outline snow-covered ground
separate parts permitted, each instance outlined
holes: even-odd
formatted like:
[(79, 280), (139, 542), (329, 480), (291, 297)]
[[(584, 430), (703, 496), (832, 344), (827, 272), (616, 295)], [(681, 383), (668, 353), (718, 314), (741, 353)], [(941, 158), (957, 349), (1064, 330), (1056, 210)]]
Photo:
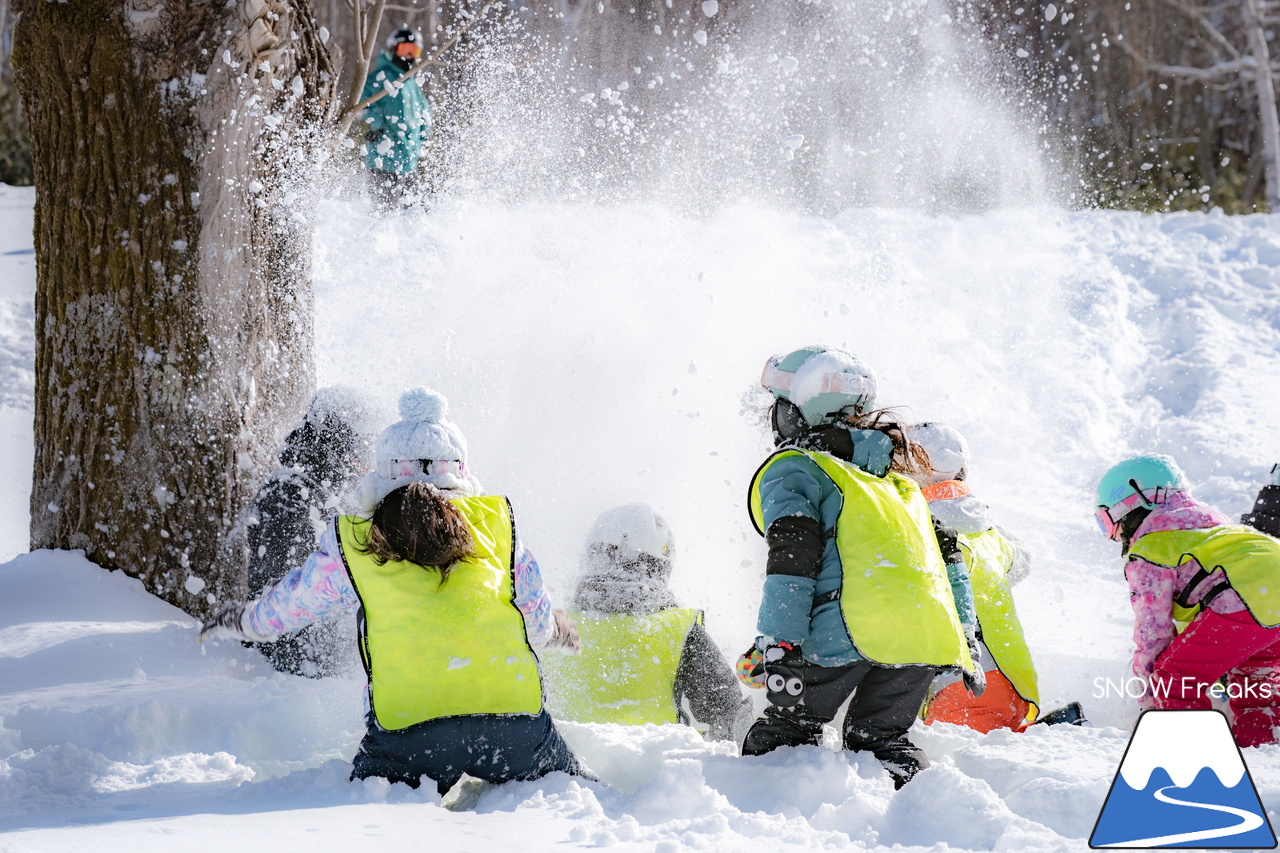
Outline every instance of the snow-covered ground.
[[(489, 491), (510, 494), (523, 537), (561, 598), (572, 588), (581, 541), (596, 512), (620, 502), (648, 501), (669, 519), (678, 541), (674, 586), (685, 604), (706, 607), (711, 635), (733, 657), (751, 641), (765, 553), (743, 509), (747, 482), (767, 450), (751, 389), (767, 356), (816, 341), (846, 345), (877, 367), (883, 403), (907, 406), (908, 418), (949, 421), (967, 434), (974, 452), (973, 488), (1036, 553), (1034, 573), (1015, 591), (1040, 672), (1045, 709), (1079, 699), (1096, 725), (980, 735), (945, 725), (913, 733), (935, 764), (899, 793), (871, 757), (809, 747), (746, 759), (683, 728), (565, 725), (565, 735), (603, 782), (555, 777), (488, 790), (471, 813), (442, 810), (435, 793), (345, 780), (362, 728), (358, 680), (315, 681), (280, 675), (239, 644), (196, 645), (193, 619), (71, 552), (24, 553), (31, 456), (33, 256), (30, 251), (31, 191), (0, 187), (0, 557), (0, 692), (0, 851), (232, 849), (486, 849), (801, 850), (894, 846), (962, 850), (1084, 850), (1137, 712), (1126, 699), (1096, 696), (1095, 679), (1126, 675), (1131, 617), (1116, 548), (1093, 528), (1091, 486), (1100, 470), (1124, 452), (1152, 447), (1179, 457), (1201, 496), (1238, 515), (1280, 452), (1280, 219), (1193, 214), (1158, 216), (1033, 208), (955, 217), (863, 208), (828, 219), (744, 206), (693, 216), (662, 206), (442, 203), (429, 215), (371, 219), (359, 202), (327, 201), (316, 240), (318, 379), (367, 385), (390, 409), (403, 387), (425, 383), (443, 391), (470, 443), (471, 465)], [(1280, 747), (1245, 751), (1263, 803), (1280, 808)]]

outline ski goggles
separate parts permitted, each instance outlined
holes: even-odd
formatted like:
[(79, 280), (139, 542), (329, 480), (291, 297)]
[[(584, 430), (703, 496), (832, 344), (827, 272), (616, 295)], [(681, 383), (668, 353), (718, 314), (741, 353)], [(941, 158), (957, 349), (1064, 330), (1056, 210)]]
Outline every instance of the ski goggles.
[(423, 475), (427, 476), (449, 474), (460, 477), (466, 477), (466, 464), (459, 460), (396, 459), (378, 463), (376, 470), (380, 477), (391, 479), (403, 479)]
[[(812, 392), (815, 396), (820, 393), (838, 393), (855, 398), (855, 405), (862, 406), (874, 398), (875, 393), (874, 380), (867, 376), (845, 372), (836, 372), (823, 375), (820, 384)], [(782, 370), (780, 366), (784, 356), (775, 355), (768, 360), (762, 372), (761, 383), (766, 389), (777, 392), (787, 392), (789, 400), (795, 374)]]
[(403, 41), (396, 44), (394, 48), (394, 55), (399, 58), (408, 58), (417, 59), (421, 56), (422, 52), (421, 46), (414, 42)]
[(1110, 539), (1118, 542), (1120, 537), (1121, 522), (1130, 512), (1141, 507), (1152, 506), (1163, 501), (1165, 489), (1161, 488), (1152, 489), (1154, 495), (1148, 498), (1142, 490), (1137, 490), (1132, 494), (1110, 507), (1099, 506), (1095, 512), (1095, 518), (1101, 531)]

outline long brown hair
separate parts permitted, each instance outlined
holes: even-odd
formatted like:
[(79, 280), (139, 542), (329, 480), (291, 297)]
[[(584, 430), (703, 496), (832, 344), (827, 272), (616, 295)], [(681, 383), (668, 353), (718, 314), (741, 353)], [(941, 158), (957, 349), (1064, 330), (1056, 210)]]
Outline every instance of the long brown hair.
[(378, 505), (372, 514), (367, 542), (363, 550), (381, 566), (389, 561), (406, 561), (440, 573), (442, 584), (446, 581), (455, 563), (473, 556), (474, 542), (469, 526), (459, 509), (434, 486), (418, 481), (414, 481), (389, 493)]
[(932, 464), (924, 447), (910, 439), (907, 434), (908, 428), (896, 410), (891, 408), (885, 408), (857, 414), (848, 413), (844, 416), (846, 421), (856, 428), (877, 430), (889, 436), (895, 446), (890, 469), (909, 476), (927, 476), (933, 472)]

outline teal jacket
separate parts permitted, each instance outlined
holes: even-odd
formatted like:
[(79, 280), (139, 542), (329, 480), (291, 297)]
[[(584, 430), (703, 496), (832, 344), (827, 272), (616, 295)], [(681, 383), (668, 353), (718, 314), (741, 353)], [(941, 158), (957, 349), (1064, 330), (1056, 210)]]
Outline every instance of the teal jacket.
[[(430, 128), (430, 108), (420, 86), (410, 77), (394, 95), (389, 94), (366, 108), (364, 120), (370, 134), (378, 138), (367, 144), (366, 164), (369, 169), (403, 174), (416, 169), (424, 140)], [(385, 84), (396, 80), (404, 73), (387, 51), (381, 51), (375, 66), (367, 78), (362, 96), (362, 100), (383, 89)]]
[[(839, 589), (843, 579), (843, 572), (834, 537), (825, 539), (819, 576), (815, 579), (784, 574), (767, 574), (757, 621), (758, 634), (800, 644), (805, 659), (822, 666), (838, 666), (861, 660), (846, 630), (839, 602), (832, 601), (813, 608), (814, 598)], [(766, 531), (777, 519), (789, 516), (803, 516), (818, 521), (824, 531), (833, 530), (844, 501), (834, 482), (816, 463), (802, 456), (788, 456), (773, 461), (767, 468), (760, 485), (761, 505)], [(972, 593), (963, 564), (956, 566), (947, 566), (958, 611), (972, 614)]]

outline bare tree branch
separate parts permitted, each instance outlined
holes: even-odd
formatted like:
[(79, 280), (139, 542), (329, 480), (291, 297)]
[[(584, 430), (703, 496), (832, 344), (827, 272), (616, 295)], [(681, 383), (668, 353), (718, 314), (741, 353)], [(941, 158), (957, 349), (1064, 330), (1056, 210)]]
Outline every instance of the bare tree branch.
[(1206, 16), (1207, 9), (1194, 7), (1180, 0), (1165, 0), (1166, 4), (1179, 11), (1197, 23), (1209, 36), (1211, 40), (1228, 53), (1233, 59), (1240, 59), (1241, 53), (1231, 42)]
[(1200, 67), (1151, 64), (1147, 65), (1148, 70), (1180, 78), (1197, 80), (1207, 83), (1218, 83), (1233, 77), (1242, 80), (1254, 80), (1257, 68), (1257, 62), (1253, 57), (1247, 56), (1234, 61), (1221, 63), (1205, 68)]
[(451, 38), (438, 48), (428, 57), (421, 59), (389, 85), (385, 84), (380, 90), (349, 108), (352, 115), (384, 97), (388, 94), (388, 89), (403, 84), (429, 64), (442, 65), (450, 64), (439, 61), (439, 57), (456, 43), (490, 8), (500, 0), (487, 0), (484, 6), (463, 25)]

